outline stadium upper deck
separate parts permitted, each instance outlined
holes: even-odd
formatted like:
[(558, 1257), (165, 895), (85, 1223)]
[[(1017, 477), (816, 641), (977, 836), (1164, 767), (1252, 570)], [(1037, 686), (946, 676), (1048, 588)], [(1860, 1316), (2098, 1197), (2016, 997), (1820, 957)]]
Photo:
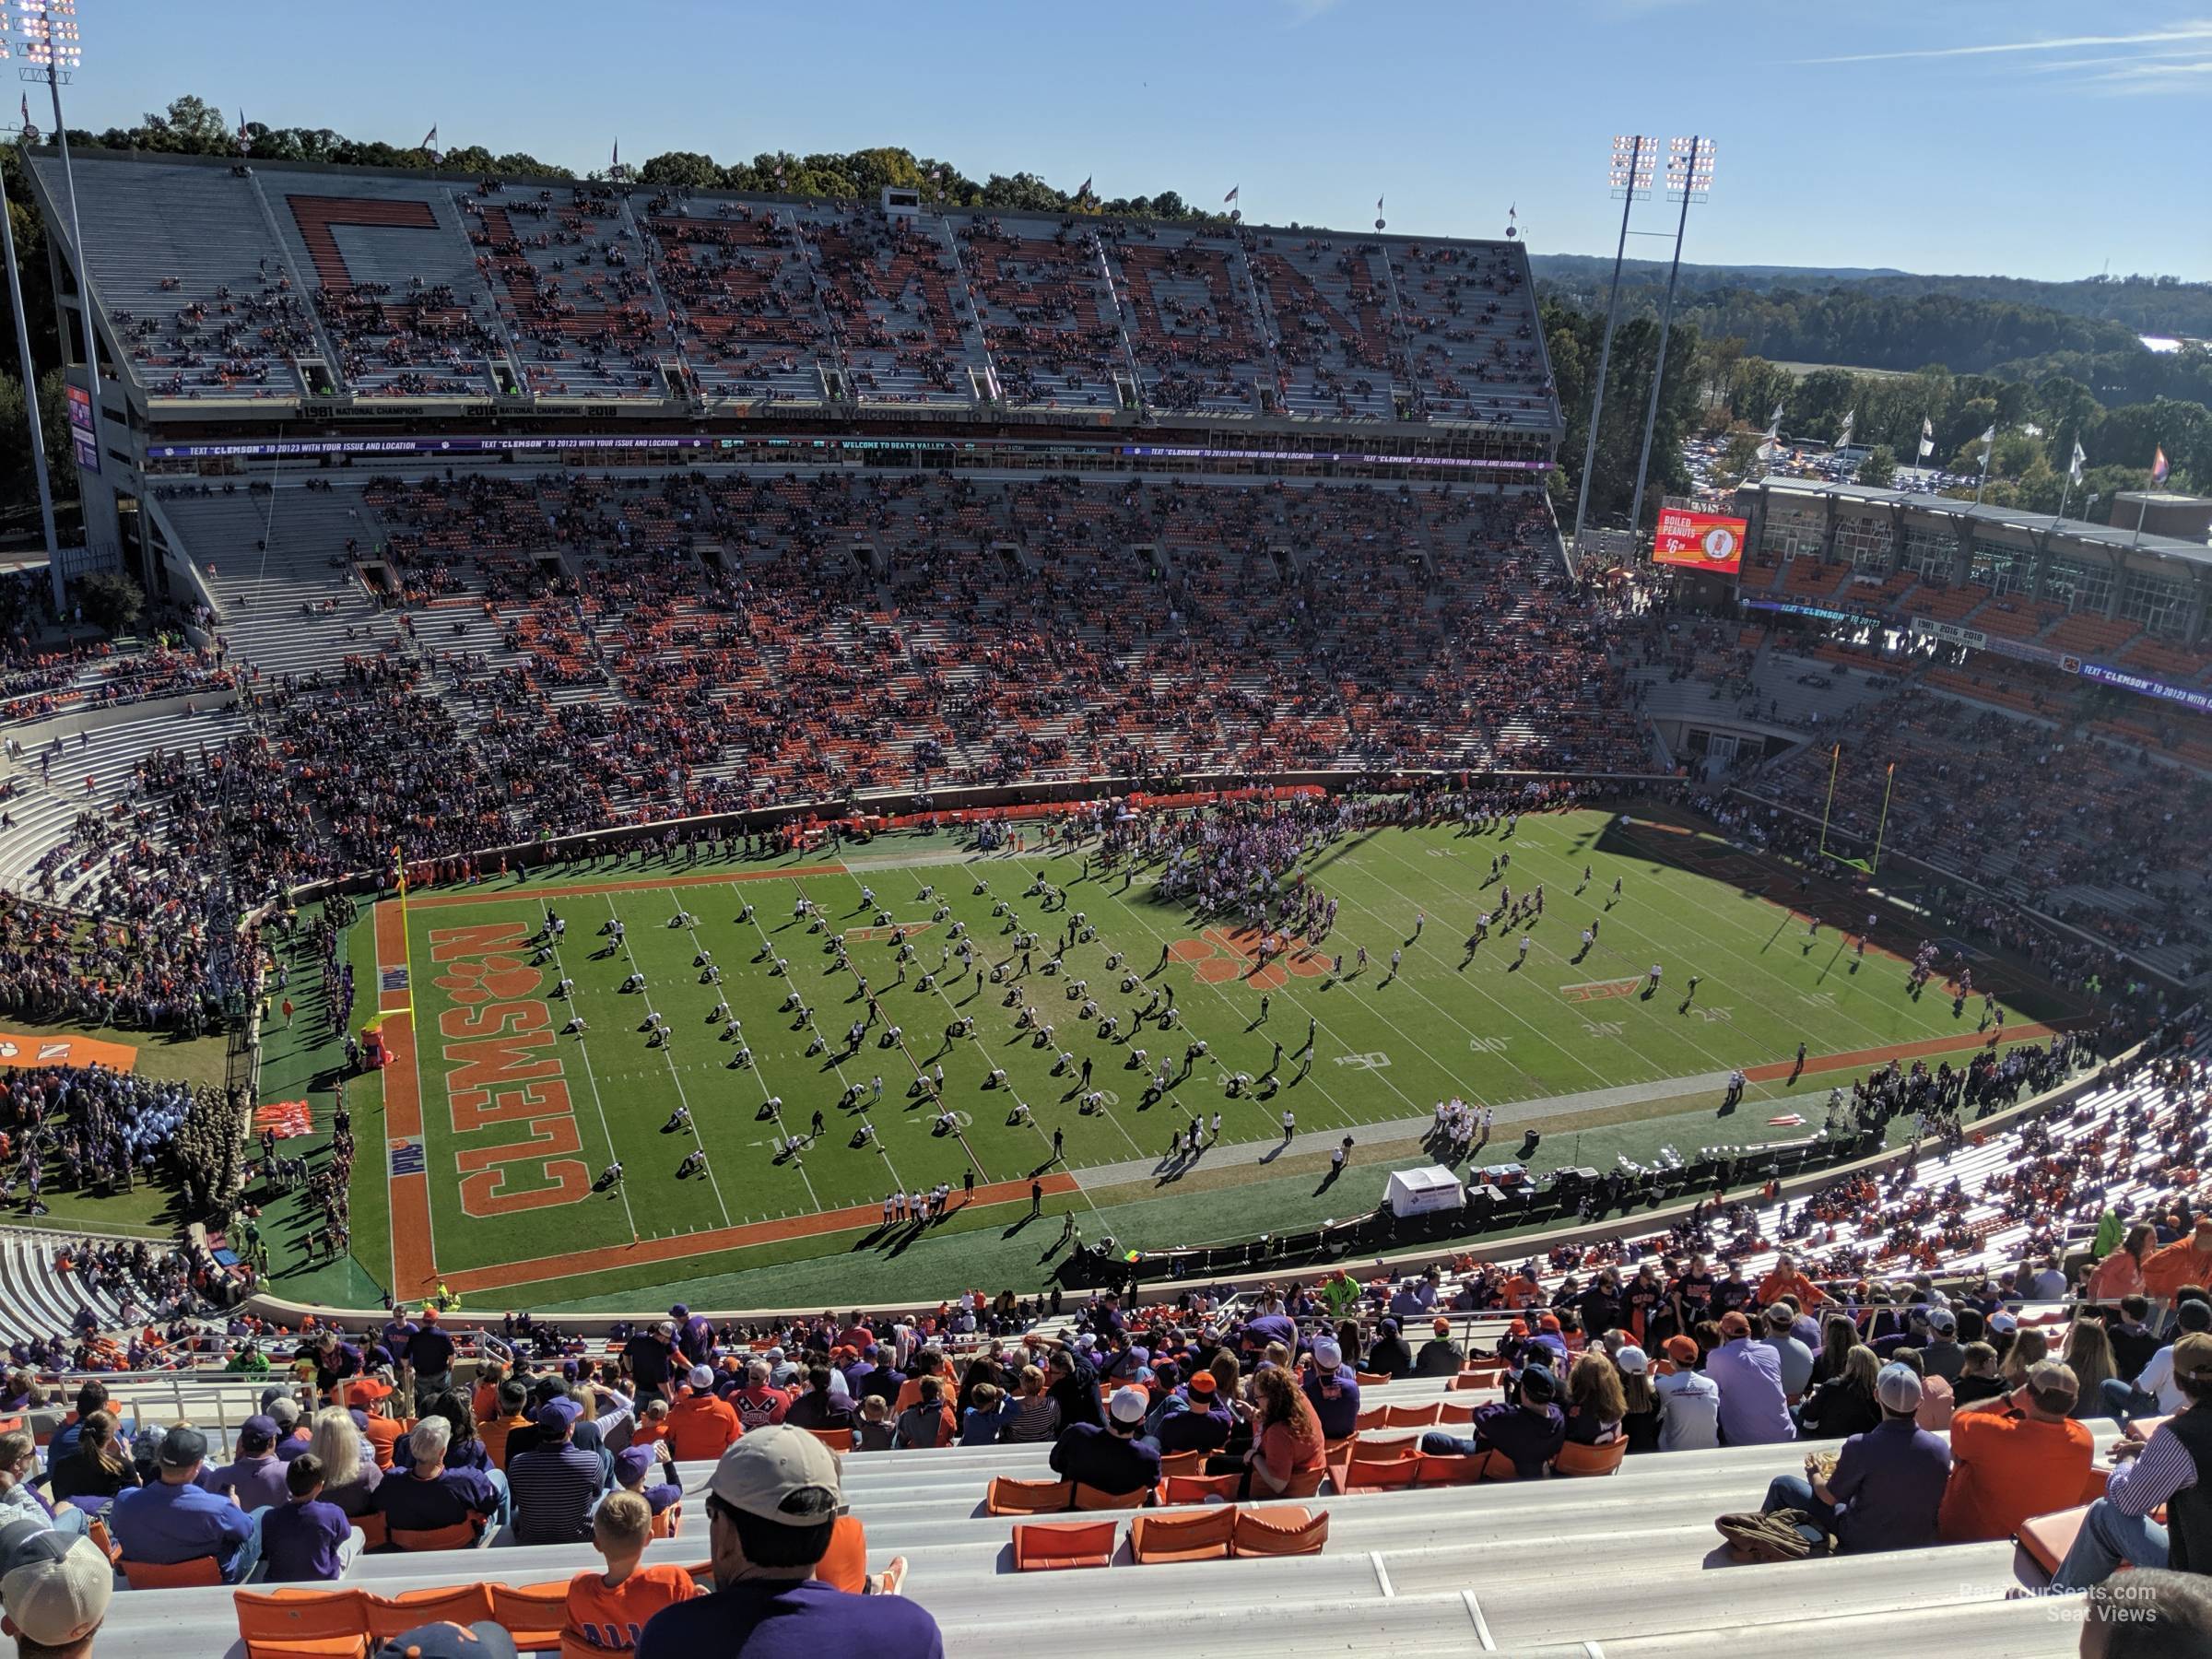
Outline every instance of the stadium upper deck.
[[(549, 181), (498, 181), (88, 151), (74, 158), (91, 294), (112, 373), (149, 424), (399, 417), (1013, 419), (1092, 426), (1353, 423), (1366, 429), (1488, 440), (1547, 454), (1561, 426), (1524, 248), (1517, 243), (888, 206)], [(32, 167), (51, 223), (60, 164), (44, 153)]]

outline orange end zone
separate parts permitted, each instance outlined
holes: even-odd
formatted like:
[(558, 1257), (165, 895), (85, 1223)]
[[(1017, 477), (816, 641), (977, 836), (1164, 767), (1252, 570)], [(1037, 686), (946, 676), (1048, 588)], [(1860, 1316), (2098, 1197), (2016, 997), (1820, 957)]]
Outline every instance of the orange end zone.
[[(653, 1263), (676, 1261), (754, 1245), (868, 1228), (881, 1222), (880, 1205), (871, 1204), (765, 1221), (446, 1273), (442, 1281), (456, 1293), (478, 1292)], [(380, 992), (381, 1032), (390, 1057), (382, 1070), (387, 1143), (421, 1137), (423, 1124), (410, 987)], [(433, 1250), (428, 1174), (409, 1174), (389, 1179), (394, 1294), (413, 1298), (430, 1290), (441, 1281)], [(712, 877), (582, 888), (529, 889), (536, 898), (569, 897), (592, 892), (841, 874), (834, 865), (736, 877)], [(378, 974), (407, 963), (406, 944), (399, 906), (386, 902), (374, 912)], [(961, 1207), (1026, 1203), (1032, 1195), (1027, 1180), (980, 1185)], [(512, 900), (517, 894), (409, 896), (409, 908)], [(1038, 1179), (1044, 1196), (1062, 1197), (1079, 1189), (1074, 1175), (1056, 1171)]]

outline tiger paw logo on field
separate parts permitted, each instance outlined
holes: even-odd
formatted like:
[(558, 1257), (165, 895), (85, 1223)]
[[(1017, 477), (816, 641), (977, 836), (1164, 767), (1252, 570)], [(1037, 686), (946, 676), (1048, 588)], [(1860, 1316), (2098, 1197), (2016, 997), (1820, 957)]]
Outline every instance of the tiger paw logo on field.
[(434, 982), (457, 1003), (469, 1004), (522, 997), (538, 989), (541, 972), (518, 958), (498, 955), (459, 959), (447, 964)]
[(1265, 967), (1258, 967), (1263, 935), (1258, 929), (1206, 928), (1199, 937), (1178, 940), (1169, 947), (1171, 959), (1190, 965), (1195, 979), (1203, 984), (1218, 984), (1241, 980), (1262, 991), (1283, 988), (1291, 977), (1320, 977), (1327, 972), (1327, 962), (1300, 941), (1277, 935), (1288, 952), (1270, 955)]

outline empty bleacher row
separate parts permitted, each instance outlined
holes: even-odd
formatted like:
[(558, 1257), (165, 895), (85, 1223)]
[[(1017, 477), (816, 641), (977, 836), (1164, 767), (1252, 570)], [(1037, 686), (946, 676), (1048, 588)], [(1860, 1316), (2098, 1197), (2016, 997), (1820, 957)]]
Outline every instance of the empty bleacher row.
[[(153, 396), (553, 397), (967, 406), (991, 401), (1019, 408), (1473, 425), (1544, 435), (1559, 425), (1526, 260), (1518, 243), (1422, 240), (946, 209), (890, 217), (873, 204), (771, 200), (581, 183), (539, 184), (116, 156), (91, 149), (75, 158), (89, 272), (132, 373)], [(41, 156), (33, 164), (54, 189), (57, 164)]]

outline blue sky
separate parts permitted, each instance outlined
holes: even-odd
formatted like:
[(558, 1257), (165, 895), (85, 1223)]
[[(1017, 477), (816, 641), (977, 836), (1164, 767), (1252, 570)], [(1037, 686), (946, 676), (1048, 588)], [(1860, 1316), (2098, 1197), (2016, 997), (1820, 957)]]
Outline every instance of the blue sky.
[[(1512, 6), (1487, 0), (1050, 0), (762, 6), (689, 0), (455, 0), (340, 6), (332, 0), (80, 0), (87, 61), (67, 109), (73, 126), (121, 124), (187, 90), (272, 124), (312, 124), (410, 144), (435, 122), (444, 142), (524, 149), (580, 167), (603, 165), (615, 137), (631, 161), (674, 147), (726, 159), (897, 144), (954, 162), (972, 176), (1030, 169), (1071, 190), (1088, 174), (1102, 195), (1178, 191), (1215, 202), (1237, 184), (1250, 218), (1351, 227), (1370, 222), (1380, 193), (1393, 230), (1496, 235), (1513, 204), (1535, 251), (1610, 253), (1618, 218), (1603, 174), (1615, 132), (1713, 135), (1719, 172), (1711, 204), (1693, 212), (1687, 258), (1712, 263), (1891, 266), (2051, 277), (2152, 271), (2212, 280), (2212, 231), (2201, 165), (2212, 130), (2212, 0), (2093, 7), (2033, 0), (1869, 0), (1837, 9), (1796, 0), (1559, 0)], [(1672, 225), (1657, 205), (1638, 214), (1639, 229)], [(1631, 237), (1631, 252), (1664, 253), (1662, 240)]]

